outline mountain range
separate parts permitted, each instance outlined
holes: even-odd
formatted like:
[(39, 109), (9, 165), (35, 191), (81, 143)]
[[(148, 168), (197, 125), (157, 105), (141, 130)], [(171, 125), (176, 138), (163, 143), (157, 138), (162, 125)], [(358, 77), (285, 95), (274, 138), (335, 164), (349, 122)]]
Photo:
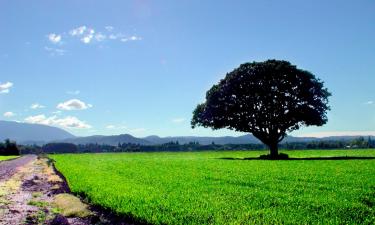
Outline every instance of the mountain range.
[(10, 121), (0, 121), (0, 141), (5, 139), (9, 139), (20, 143), (27, 144), (33, 144), (33, 143), (37, 144), (49, 142), (55, 140), (62, 140), (70, 138), (75, 138), (75, 136), (64, 130), (59, 128), (45, 125), (36, 124), (22, 123)]
[[(216, 144), (257, 144), (261, 143), (257, 138), (249, 134), (236, 137), (231, 136), (215, 137), (189, 136), (161, 137), (155, 135), (142, 138), (138, 138), (128, 134), (106, 136), (102, 135), (98, 135), (83, 137), (77, 137), (62, 129), (55, 127), (44, 125), (23, 123), (8, 121), (0, 121), (0, 141), (8, 138), (22, 144), (36, 144), (40, 145), (52, 142), (62, 142), (78, 144), (87, 144), (92, 143), (112, 145), (117, 145), (120, 143), (129, 143), (145, 145), (150, 145), (167, 143), (172, 141), (175, 142), (177, 141), (181, 144), (185, 144), (191, 142), (197, 142), (204, 145), (210, 144), (214, 142)], [(287, 136), (282, 142), (304, 142), (324, 140), (349, 140), (359, 137), (357, 136), (337, 136), (320, 138), (308, 137), (301, 137)], [(375, 139), (375, 135), (370, 137)]]

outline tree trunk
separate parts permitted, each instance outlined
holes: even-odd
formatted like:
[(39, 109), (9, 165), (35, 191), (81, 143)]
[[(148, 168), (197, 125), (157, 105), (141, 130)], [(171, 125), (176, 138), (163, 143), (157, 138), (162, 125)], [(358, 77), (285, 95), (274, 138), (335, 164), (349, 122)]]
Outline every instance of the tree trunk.
[(276, 143), (270, 143), (269, 145), (270, 153), (270, 157), (275, 159), (278, 158), (278, 142), (274, 142)]
[(268, 137), (266, 136), (268, 135), (262, 135), (262, 133), (254, 133), (253, 131), (253, 135), (261, 141), (262, 141), (262, 143), (268, 146), (270, 150), (270, 157), (268, 158), (274, 159), (278, 159), (279, 157), (278, 148), (279, 138), (278, 136)]

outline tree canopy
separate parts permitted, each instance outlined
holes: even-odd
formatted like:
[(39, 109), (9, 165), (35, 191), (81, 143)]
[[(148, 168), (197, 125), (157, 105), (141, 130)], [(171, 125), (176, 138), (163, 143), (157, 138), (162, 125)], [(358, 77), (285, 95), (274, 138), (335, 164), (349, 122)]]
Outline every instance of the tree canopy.
[(6, 139), (3, 144), (0, 141), (0, 155), (19, 155), (20, 153), (16, 143), (11, 141), (8, 139)]
[(236, 69), (231, 72), (226, 74), (226, 77), (207, 91), (205, 102), (197, 106), (193, 113), (191, 124), (194, 129), (197, 126), (210, 127), (213, 129), (218, 129), (225, 128), (237, 131), (251, 133), (269, 147), (271, 151), (271, 157), (278, 157), (278, 143), (283, 140), (287, 133), (298, 129), (302, 126), (308, 126), (312, 125), (321, 126), (327, 122), (327, 111), (330, 109), (328, 105), (328, 97), (332, 94), (323, 86), (323, 82), (310, 72), (305, 70), (299, 69), (294, 65), (287, 61), (275, 60), (268, 60), (263, 62), (255, 62), (242, 64)]

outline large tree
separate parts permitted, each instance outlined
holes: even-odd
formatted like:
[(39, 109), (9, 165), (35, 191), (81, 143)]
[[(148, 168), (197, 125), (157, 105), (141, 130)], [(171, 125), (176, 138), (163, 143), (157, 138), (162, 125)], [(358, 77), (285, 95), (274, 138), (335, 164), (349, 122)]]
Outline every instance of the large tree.
[(227, 74), (225, 78), (206, 92), (206, 101), (196, 107), (193, 113), (193, 117), (191, 123), (193, 129), (197, 126), (210, 127), (213, 129), (227, 128), (232, 130), (251, 133), (269, 147), (271, 159), (279, 157), (278, 150), (278, 144), (286, 136), (288, 132), (299, 129), (302, 126), (308, 126), (312, 125), (321, 126), (327, 122), (328, 98), (331, 95), (323, 85), (323, 82), (315, 77), (311, 72), (299, 69), (288, 61), (272, 60), (261, 62), (243, 63), (240, 67)]

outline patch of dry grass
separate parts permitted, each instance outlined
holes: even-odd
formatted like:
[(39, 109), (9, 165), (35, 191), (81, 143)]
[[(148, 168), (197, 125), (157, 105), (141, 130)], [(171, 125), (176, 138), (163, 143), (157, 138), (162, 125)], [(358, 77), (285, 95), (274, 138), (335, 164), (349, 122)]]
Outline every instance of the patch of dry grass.
[(62, 215), (68, 217), (82, 217), (80, 218), (86, 217), (92, 215), (92, 214), (88, 208), (88, 205), (85, 204), (80, 201), (80, 199), (70, 194), (64, 193), (65, 194), (60, 194), (55, 196), (54, 201), (53, 203), (55, 207), (59, 209)]

